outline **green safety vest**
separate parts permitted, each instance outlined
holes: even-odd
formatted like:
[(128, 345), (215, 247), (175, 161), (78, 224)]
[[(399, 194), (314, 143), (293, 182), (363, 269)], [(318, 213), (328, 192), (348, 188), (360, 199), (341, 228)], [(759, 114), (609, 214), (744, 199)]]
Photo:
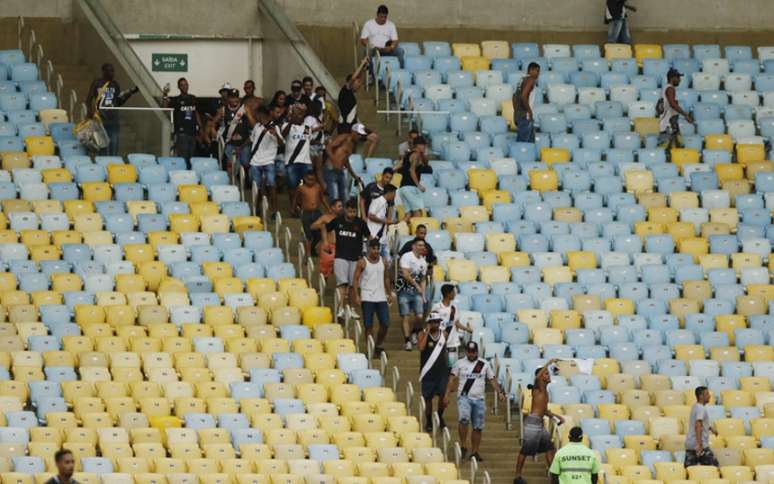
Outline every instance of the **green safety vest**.
[(560, 484), (591, 484), (591, 475), (599, 473), (599, 463), (595, 453), (590, 449), (581, 443), (576, 443), (570, 442), (559, 450), (556, 454), (550, 467), (549, 472), (559, 476), (559, 480)]

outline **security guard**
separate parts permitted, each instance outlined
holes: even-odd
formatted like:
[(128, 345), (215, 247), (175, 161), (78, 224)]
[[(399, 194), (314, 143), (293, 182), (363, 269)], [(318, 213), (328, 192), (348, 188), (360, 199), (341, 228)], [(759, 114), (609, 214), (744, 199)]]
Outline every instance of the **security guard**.
[(583, 433), (581, 428), (576, 426), (571, 429), (569, 433), (569, 443), (563, 447), (557, 452), (549, 469), (552, 484), (597, 484), (599, 468), (599, 462), (594, 452), (582, 443), (583, 437)]

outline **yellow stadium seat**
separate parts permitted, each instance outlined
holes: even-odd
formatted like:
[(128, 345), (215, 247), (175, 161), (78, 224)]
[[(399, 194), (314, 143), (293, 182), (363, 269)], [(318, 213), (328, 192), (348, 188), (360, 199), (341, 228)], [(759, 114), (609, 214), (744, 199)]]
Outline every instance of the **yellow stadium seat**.
[(743, 165), (735, 163), (719, 163), (715, 165), (715, 171), (720, 182), (722, 183), (729, 180), (744, 180), (744, 169)]
[(774, 361), (774, 348), (769, 345), (748, 345), (744, 347), (745, 355), (745, 360), (749, 362), (769, 362)]
[(681, 172), (684, 165), (691, 164), (696, 164), (700, 162), (700, 154), (697, 150), (689, 148), (672, 148), (671, 151), (671, 162), (677, 165)]
[(476, 191), (482, 194), (486, 192), (497, 188), (497, 176), (493, 169), (469, 169), (467, 173), (468, 175), (468, 182), (470, 190)]
[(604, 51), (605, 59), (611, 60), (614, 59), (627, 59), (632, 57), (632, 49), (630, 45), (626, 44), (614, 44), (608, 43), (604, 45)]
[(27, 154), (30, 156), (51, 156), (55, 154), (55, 145), (52, 138), (49, 136), (29, 136), (24, 139)]
[(480, 222), (485, 222), (489, 220), (489, 214), (487, 210), (484, 206), (467, 206), (460, 208), (460, 215), (463, 220), (468, 223), (473, 224)]
[(663, 54), (661, 45), (656, 44), (634, 44), (634, 54), (638, 64), (642, 65), (643, 61), (646, 59), (659, 59), (663, 58)]
[(686, 478), (686, 470), (682, 463), (676, 462), (657, 462), (654, 464), (655, 472), (655, 478), (664, 482), (667, 482), (684, 479)]
[(760, 144), (736, 144), (736, 155), (738, 163), (746, 165), (755, 162), (766, 161), (766, 155), (764, 145)]
[(462, 69), (465, 71), (477, 72), (483, 70), (488, 70), (490, 66), (490, 60), (484, 57), (478, 56), (464, 56), (460, 58)]
[(753, 480), (753, 473), (751, 468), (744, 466), (721, 466), (720, 469), (721, 477), (729, 480), (732, 482), (745, 481), (749, 481)]
[(485, 207), (488, 212), (491, 212), (494, 204), (500, 204), (511, 203), (512, 200), (510, 192), (499, 190), (490, 190), (481, 197), (483, 206)]
[(31, 162), (26, 152), (0, 152), (0, 158), (2, 158), (2, 169), (10, 172), (11, 171), (18, 168), (31, 168)]
[(541, 169), (534, 169), (529, 171), (529, 175), (530, 185), (532, 189), (540, 192), (553, 191), (558, 190), (559, 182), (557, 173), (553, 170), (549, 169), (545, 170)]
[(645, 193), (653, 191), (654, 181), (653, 174), (648, 170), (629, 170), (625, 172), (624, 177), (627, 191), (633, 193)]
[(642, 139), (650, 135), (658, 135), (660, 131), (659, 126), (659, 118), (644, 118), (640, 117), (633, 120), (634, 126), (634, 131), (639, 134)]
[(506, 41), (482, 41), (481, 44), (483, 56), (489, 59), (506, 59), (510, 57), (510, 44)]
[(705, 149), (725, 151), (729, 153), (733, 151), (734, 144), (733, 139), (730, 135), (726, 134), (713, 134), (704, 136)]
[(556, 163), (568, 163), (570, 160), (570, 151), (566, 148), (557, 148), (545, 147), (540, 150), (540, 160), (550, 166)]
[(605, 310), (610, 312), (614, 316), (616, 317), (624, 315), (633, 315), (635, 310), (634, 302), (632, 300), (624, 298), (609, 298), (605, 300)]
[(597, 267), (596, 255), (592, 252), (584, 251), (571, 251), (567, 253), (568, 266), (574, 271), (581, 269), (593, 269)]
[(190, 203), (199, 202), (204, 202), (208, 200), (208, 193), (206, 188), (202, 185), (178, 185), (178, 201)]
[(108, 182), (112, 184), (123, 183), (133, 183), (137, 181), (137, 171), (133, 164), (108, 164), (107, 169), (107, 176)]
[(481, 56), (481, 50), (479, 45), (474, 43), (452, 43), (452, 49), (453, 55), (459, 58), (470, 56)]
[(477, 270), (474, 262), (469, 260), (461, 259), (452, 259), (448, 261), (448, 272), (447, 274), (448, 280), (455, 282), (462, 282), (475, 281), (477, 278)]

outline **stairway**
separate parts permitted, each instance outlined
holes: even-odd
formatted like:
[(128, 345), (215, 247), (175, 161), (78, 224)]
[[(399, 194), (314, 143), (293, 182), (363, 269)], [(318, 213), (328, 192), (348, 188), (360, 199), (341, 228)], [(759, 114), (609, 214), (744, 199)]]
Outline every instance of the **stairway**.
[[(479, 484), (483, 482), (484, 471), (488, 471), (493, 484), (511, 484), (514, 476), (516, 457), (519, 449), (518, 438), (519, 434), (518, 421), (514, 422), (513, 430), (506, 430), (505, 419), (505, 403), (500, 402), (498, 416), (488, 412), (480, 453), (484, 460), (480, 463), (476, 479)], [(398, 388), (398, 399), (405, 402), (407, 382), (412, 382), (415, 393), (415, 403), (420, 389), (418, 381), (419, 369), (419, 354), (416, 350), (409, 352), (403, 350), (403, 342), (397, 306), (391, 307), (391, 325), (385, 345), (390, 367), (397, 366), (400, 374), (400, 384)], [(362, 88), (358, 94), (358, 114), (361, 121), (368, 127), (378, 133), (381, 139), (374, 156), (397, 158), (397, 145), (407, 137), (408, 128), (404, 125), (402, 134), (399, 138), (394, 114), (387, 124), (384, 115), (378, 114), (374, 102), (374, 91)], [(549, 484), (542, 455), (538, 461), (528, 460), (523, 473), (524, 478), (531, 484)], [(453, 397), (449, 408), (445, 414), (445, 419), (449, 426), (452, 442), (449, 447), (449, 458), (454, 459), (453, 443), (458, 440), (456, 403)], [(466, 460), (460, 463), (460, 479), (470, 479), (470, 462)], [(299, 220), (286, 217), (284, 221), (291, 229), (291, 233), (301, 233)], [(495, 397), (489, 387), (487, 397), (488, 404), (490, 411)], [(329, 289), (325, 302), (332, 306), (333, 302), (332, 295)], [(392, 382), (391, 375), (384, 375), (388, 385)], [(384, 99), (381, 97), (379, 109), (384, 109)], [(291, 249), (291, 259), (295, 263), (296, 254)], [(337, 73), (340, 83), (345, 75)], [(411, 412), (417, 414), (416, 402)], [(286, 197), (280, 196), (280, 200), (283, 204)], [(365, 343), (361, 343), (361, 348), (365, 347)], [(316, 273), (313, 280), (317, 280)]]

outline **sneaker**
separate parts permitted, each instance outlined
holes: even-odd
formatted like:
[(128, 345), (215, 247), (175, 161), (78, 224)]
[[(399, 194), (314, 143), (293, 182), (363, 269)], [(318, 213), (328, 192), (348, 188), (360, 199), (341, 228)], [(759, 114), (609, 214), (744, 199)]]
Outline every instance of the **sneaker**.
[(381, 347), (375, 347), (374, 350), (374, 358), (376, 358), (378, 359), (385, 350)]
[(411, 343), (414, 345), (418, 344), (417, 333), (412, 333), (411, 336)]
[(520, 476), (513, 479), (513, 484), (527, 484), (527, 481)]
[(412, 351), (412, 345), (411, 341), (406, 341), (404, 346), (404, 350), (407, 351)]
[(337, 319), (344, 319), (345, 317), (345, 309), (344, 307), (340, 307), (337, 313)]
[(475, 453), (471, 454), (470, 459), (475, 458), (478, 463), (483, 462), (483, 459), (478, 452)]
[(360, 319), (360, 317), (358, 313), (353, 309), (351, 307), (347, 306), (347, 311), (350, 318), (356, 320)]

